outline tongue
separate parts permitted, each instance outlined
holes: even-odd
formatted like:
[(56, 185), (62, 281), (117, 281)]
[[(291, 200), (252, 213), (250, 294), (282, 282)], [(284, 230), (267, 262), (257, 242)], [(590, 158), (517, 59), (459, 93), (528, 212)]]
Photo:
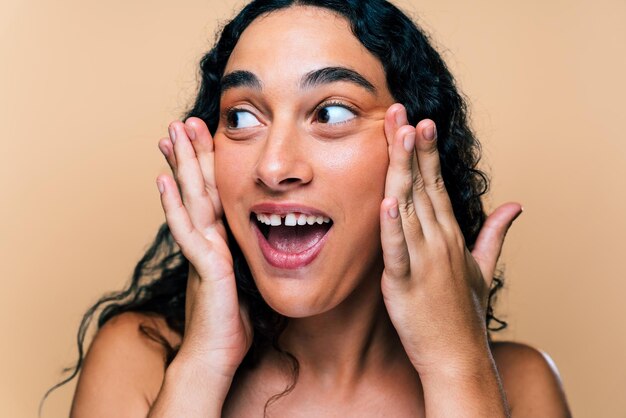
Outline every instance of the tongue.
[(328, 224), (321, 225), (315, 224), (316, 225), (290, 226), (273, 226), (269, 228), (269, 231), (266, 239), (272, 247), (280, 251), (291, 253), (300, 253), (314, 246), (325, 235), (328, 230)]

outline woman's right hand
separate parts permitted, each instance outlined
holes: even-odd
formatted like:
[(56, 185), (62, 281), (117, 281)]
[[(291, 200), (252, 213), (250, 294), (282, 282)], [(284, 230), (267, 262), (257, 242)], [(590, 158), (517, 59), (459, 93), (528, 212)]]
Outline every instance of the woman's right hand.
[(252, 343), (252, 327), (245, 307), (239, 303), (235, 281), (232, 256), (228, 247), (225, 229), (222, 219), (223, 211), (215, 181), (213, 140), (206, 124), (201, 119), (193, 117), (184, 122), (176, 121), (169, 125), (169, 137), (159, 140), (159, 148), (166, 158), (174, 177), (164, 174), (156, 178), (167, 223), (175, 241), (190, 264), (187, 287), (185, 331), (182, 344), (175, 360), (187, 362), (213, 371), (231, 379)]

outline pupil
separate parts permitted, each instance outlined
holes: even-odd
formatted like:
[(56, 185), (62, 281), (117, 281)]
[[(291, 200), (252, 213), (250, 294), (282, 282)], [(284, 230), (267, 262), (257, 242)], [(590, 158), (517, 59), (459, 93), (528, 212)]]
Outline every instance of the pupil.
[(328, 109), (324, 108), (320, 110), (318, 116), (318, 121), (322, 123), (328, 123), (329, 119), (329, 114)]
[(227, 117), (227, 121), (230, 127), (236, 127), (238, 123), (238, 116), (237, 112), (230, 112)]

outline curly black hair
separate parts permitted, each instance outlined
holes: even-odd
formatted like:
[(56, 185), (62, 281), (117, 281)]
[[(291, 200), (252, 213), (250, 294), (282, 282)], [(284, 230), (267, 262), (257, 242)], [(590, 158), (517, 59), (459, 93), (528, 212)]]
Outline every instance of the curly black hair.
[[(311, 6), (330, 10), (348, 21), (353, 33), (366, 49), (379, 59), (384, 68), (388, 88), (395, 100), (406, 107), (409, 122), (414, 125), (424, 118), (432, 119), (437, 126), (442, 175), (459, 225), (468, 248), (472, 249), (486, 217), (481, 198), (488, 190), (489, 180), (477, 167), (480, 157), (480, 144), (469, 127), (466, 102), (456, 87), (454, 79), (442, 58), (431, 44), (427, 35), (397, 7), (385, 0), (254, 0), (244, 7), (236, 17), (226, 24), (218, 35), (216, 44), (200, 61), (201, 82), (195, 102), (184, 117), (198, 117), (206, 122), (211, 133), (215, 133), (218, 123), (221, 82), (227, 62), (242, 33), (257, 17), (282, 9), (295, 6)], [(97, 323), (99, 328), (114, 316), (130, 311), (163, 316), (170, 328), (183, 336), (185, 320), (185, 292), (189, 264), (174, 241), (167, 224), (162, 224), (153, 242), (135, 268), (129, 286), (122, 291), (105, 295), (88, 310), (81, 322), (77, 335), (78, 359), (70, 376), (50, 389), (46, 394), (75, 377), (81, 368), (84, 357), (84, 338), (94, 315), (101, 309)], [(238, 294), (248, 303), (254, 331), (253, 344), (239, 370), (253, 367), (263, 350), (272, 347), (287, 356), (292, 361), (294, 378), (292, 384), (283, 392), (271, 398), (266, 405), (289, 392), (297, 380), (298, 362), (292, 355), (281, 350), (278, 339), (288, 320), (267, 305), (258, 291), (239, 246), (226, 225), (230, 248), (233, 255)], [(485, 321), (490, 332), (506, 327), (506, 323), (493, 316), (494, 295), (502, 286), (502, 278), (495, 277), (492, 285)], [(173, 347), (155, 330), (142, 325), (144, 335), (160, 342), (166, 348), (165, 368), (172, 361), (179, 347)]]

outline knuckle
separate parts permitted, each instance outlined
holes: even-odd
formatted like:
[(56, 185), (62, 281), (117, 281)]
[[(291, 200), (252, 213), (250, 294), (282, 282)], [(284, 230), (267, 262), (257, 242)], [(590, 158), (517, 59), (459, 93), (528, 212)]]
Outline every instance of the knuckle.
[(402, 201), (398, 203), (398, 207), (400, 212), (403, 216), (401, 216), (405, 219), (410, 219), (416, 216), (416, 211), (414, 203), (412, 198), (409, 198), (408, 200)]
[(436, 192), (443, 192), (446, 190), (445, 183), (441, 174), (437, 174), (429, 184), (430, 191), (431, 190), (432, 190)]
[(410, 269), (408, 265), (408, 259), (406, 263), (391, 256), (385, 263), (385, 271), (387, 276), (394, 279), (398, 279), (405, 278), (410, 276)]
[(408, 220), (407, 221), (405, 227), (407, 237), (408, 236), (413, 237), (420, 236), (422, 233), (421, 224), (415, 219), (417, 218), (413, 218)]
[(392, 270), (396, 276), (406, 276), (410, 270), (409, 268), (410, 260), (408, 255), (406, 251), (396, 251), (388, 256), (390, 266)]
[(437, 145), (437, 141), (436, 140), (431, 142), (426, 150), (427, 154), (431, 157), (439, 158), (439, 150)]
[(206, 189), (202, 188), (200, 188), (197, 193), (197, 196), (200, 201), (203, 202), (203, 205), (207, 206), (207, 205), (212, 208), (212, 201), (211, 196)]
[(423, 191), (425, 186), (422, 176), (416, 173), (412, 177), (412, 189), (419, 192)]
[(189, 187), (186, 194), (188, 199), (199, 200), (203, 201), (208, 199), (209, 195), (207, 191), (203, 188), (193, 187)]
[(395, 171), (394, 173), (393, 184), (396, 185), (398, 192), (401, 193), (408, 194), (411, 190), (413, 180), (410, 175), (406, 175), (406, 172)]
[(213, 183), (205, 181), (204, 190), (204, 191), (208, 197), (209, 196), (212, 200), (215, 197), (219, 196), (217, 188)]

